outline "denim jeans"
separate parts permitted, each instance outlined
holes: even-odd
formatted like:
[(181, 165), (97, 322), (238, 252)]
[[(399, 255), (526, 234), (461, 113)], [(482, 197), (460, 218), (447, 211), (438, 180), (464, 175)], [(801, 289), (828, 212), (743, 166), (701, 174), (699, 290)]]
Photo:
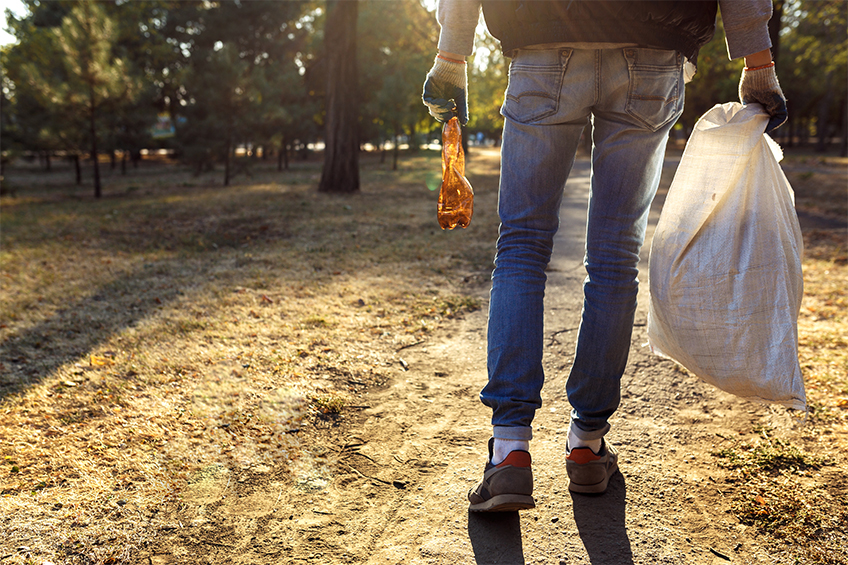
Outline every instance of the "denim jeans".
[(674, 51), (630, 47), (600, 50), (568, 49), (519, 51), (511, 64), (505, 102), (499, 197), (500, 226), (490, 300), (488, 335), (488, 383), (481, 393), (481, 401), (493, 410), (494, 438), (531, 440), (533, 415), (541, 405), (545, 270), (551, 256), (565, 182), (572, 168), (582, 130), (591, 119), (593, 144), (591, 187), (586, 228), (584, 300), (574, 362), (566, 385), (576, 435), (586, 440), (601, 438), (609, 429), (608, 420), (620, 404), (620, 381), (627, 361), (636, 306), (639, 252), (644, 240), (649, 208), (658, 187), (668, 133), (682, 112), (684, 100), (683, 56)]

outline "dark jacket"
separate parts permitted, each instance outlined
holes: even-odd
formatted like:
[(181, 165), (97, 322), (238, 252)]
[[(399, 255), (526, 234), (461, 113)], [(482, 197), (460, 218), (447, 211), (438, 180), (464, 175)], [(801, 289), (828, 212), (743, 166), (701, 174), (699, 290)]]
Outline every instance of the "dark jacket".
[(511, 57), (516, 49), (531, 45), (551, 43), (631, 43), (641, 46), (677, 50), (694, 63), (699, 49), (713, 38), (718, 2), (714, 0), (655, 1), (614, 0), (482, 0), (483, 12), (489, 32), (500, 41), (504, 54)]

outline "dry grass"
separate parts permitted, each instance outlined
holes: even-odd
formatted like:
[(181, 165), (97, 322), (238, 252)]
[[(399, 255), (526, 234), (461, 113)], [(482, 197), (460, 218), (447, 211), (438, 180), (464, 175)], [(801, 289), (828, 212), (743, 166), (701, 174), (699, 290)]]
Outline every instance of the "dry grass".
[(808, 212), (840, 219), (844, 222), (848, 215), (848, 158), (831, 156), (806, 152), (802, 149), (789, 149), (782, 164), (796, 193), (796, 206)]
[(842, 420), (842, 432), (848, 432), (848, 344), (848, 243), (844, 238), (844, 232), (832, 232), (810, 231), (805, 236), (806, 257), (804, 262), (805, 292), (799, 319), (799, 355), (810, 401), (821, 412), (823, 408), (833, 418)]
[(0, 557), (4, 564), (59, 560), (64, 563), (119, 563), (160, 532), (179, 525), (167, 522), (185, 489), (209, 474), (297, 464), (304, 430), (329, 425), (368, 387), (382, 382), (400, 347), (424, 340), (446, 320), (480, 306), (473, 296), (490, 265), (495, 229), (493, 178), (481, 177), (476, 185), (480, 204), (472, 226), (465, 231), (441, 232), (435, 218), (435, 196), (424, 184), (439, 166), (436, 153), (403, 160), (401, 171), (391, 172), (371, 159), (363, 163), (363, 194), (345, 197), (315, 194), (320, 163), (298, 163), (294, 171), (281, 174), (259, 168), (227, 190), (168, 167), (141, 171), (129, 180), (113, 176), (105, 197), (99, 202), (53, 175), (10, 171), (6, 178), (16, 186), (16, 197), (2, 200), (2, 294), (0, 298), (0, 432)]
[[(826, 419), (843, 438), (848, 434), (848, 240), (848, 230), (844, 228), (809, 229), (804, 232), (805, 244), (804, 275), (805, 293), (799, 318), (799, 357), (814, 418)], [(848, 158), (802, 155), (787, 157), (788, 176), (796, 194), (796, 206), (802, 211), (820, 218), (826, 223), (837, 221), (844, 225), (848, 218)]]
[(732, 511), (742, 523), (754, 527), (775, 542), (775, 555), (786, 555), (796, 563), (800, 562), (827, 565), (840, 565), (848, 555), (845, 544), (848, 540), (844, 527), (848, 514), (842, 501), (835, 498), (820, 478), (822, 468), (835, 465), (833, 461), (819, 455), (807, 453), (785, 441), (770, 438), (767, 430), (760, 430), (760, 438), (753, 442), (740, 444), (715, 453), (720, 465), (732, 471), (731, 483), (735, 492)]
[[(363, 164), (363, 192), (356, 196), (316, 195), (321, 163), (295, 163), (292, 171), (280, 174), (260, 165), (229, 188), (220, 188), (220, 172), (197, 178), (177, 168), (155, 163), (123, 177), (113, 173), (102, 201), (90, 199), (91, 188), (73, 186), (69, 169), (49, 174), (11, 168), (6, 179), (17, 195), (0, 199), (0, 438), (0, 563), (120, 563), (138, 547), (179, 524), (170, 521), (185, 491), (213, 477), (300, 464), (300, 447), (313, 428), (334, 425), (368, 388), (384, 381), (401, 348), (423, 340), (453, 316), (480, 307), (479, 292), (490, 268), (497, 225), (495, 155), (473, 157), (469, 174), (476, 191), (475, 219), (466, 231), (442, 232), (437, 227), (432, 186), (440, 168), (435, 154), (403, 159), (397, 173), (367, 157)], [(845, 446), (846, 383), (845, 239), (841, 232), (807, 233), (806, 296), (799, 325), (802, 367), (817, 415), (813, 422), (837, 444)], [(790, 176), (800, 203), (838, 216), (845, 185), (829, 168), (827, 175), (804, 170)], [(804, 505), (822, 499), (813, 476), (798, 478), (811, 488), (792, 491)], [(765, 475), (762, 484), (779, 486), (779, 476)], [(762, 468), (743, 462), (756, 475)], [(780, 489), (799, 484), (794, 477)]]

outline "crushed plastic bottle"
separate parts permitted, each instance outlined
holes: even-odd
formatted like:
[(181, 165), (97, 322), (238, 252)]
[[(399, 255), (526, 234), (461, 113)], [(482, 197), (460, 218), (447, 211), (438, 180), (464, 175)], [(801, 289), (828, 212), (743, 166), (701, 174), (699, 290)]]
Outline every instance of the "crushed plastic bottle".
[(473, 190), (469, 182), (464, 176), (465, 168), (465, 159), (461, 136), (461, 127), (457, 118), (453, 117), (445, 124), (442, 134), (442, 167), (443, 177), (438, 200), (438, 220), (442, 229), (453, 229), (457, 226), (463, 228), (467, 227), (470, 223), (473, 212)]

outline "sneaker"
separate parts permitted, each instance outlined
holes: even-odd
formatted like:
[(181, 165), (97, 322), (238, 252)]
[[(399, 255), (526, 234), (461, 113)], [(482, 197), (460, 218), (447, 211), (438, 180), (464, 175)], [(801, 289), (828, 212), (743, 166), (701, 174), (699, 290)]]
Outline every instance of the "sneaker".
[(604, 441), (600, 450), (597, 454), (588, 447), (580, 447), (569, 450), (566, 460), (566, 469), (569, 480), (569, 490), (578, 493), (603, 493), (607, 488), (610, 477), (616, 472), (618, 453)]
[(533, 477), (531, 467), (531, 456), (527, 451), (517, 450), (511, 452), (502, 463), (495, 465), (491, 463), (494, 441), (492, 437), (488, 443), (489, 456), (485, 469), (483, 479), (473, 488), (468, 492), (468, 499), (470, 503), (469, 510), (473, 512), (486, 512), (513, 511), (534, 508), (535, 502), (532, 496), (533, 486)]

